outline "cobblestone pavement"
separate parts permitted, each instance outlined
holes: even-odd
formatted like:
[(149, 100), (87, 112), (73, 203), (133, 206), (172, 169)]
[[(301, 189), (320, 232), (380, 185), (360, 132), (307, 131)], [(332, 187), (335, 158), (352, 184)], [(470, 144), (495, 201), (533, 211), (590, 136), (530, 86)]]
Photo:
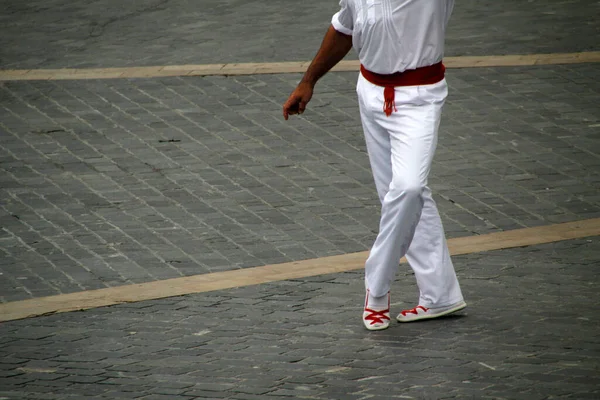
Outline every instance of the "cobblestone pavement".
[[(598, 317), (598, 260), (600, 256), (599, 236), (580, 240), (456, 257), (457, 271), (470, 306), (458, 316), (407, 325), (394, 323), (386, 332), (368, 332), (361, 326), (362, 276), (360, 272), (336, 274), (209, 293), (102, 308), (78, 313), (63, 314), (7, 323), (0, 326), (0, 399), (222, 399), (512, 399), (596, 399), (600, 397)], [(393, 312), (412, 306), (416, 296), (413, 277), (404, 265), (393, 289)]]
[[(0, 302), (4, 302), (367, 250), (375, 236), (379, 211), (360, 128), (354, 90), (356, 73), (332, 73), (324, 78), (306, 114), (285, 123), (280, 106), (301, 76), (297, 74), (116, 80), (0, 82)], [(461, 316), (393, 327), (385, 332), (367, 332), (360, 323), (363, 283), (361, 272), (343, 273), (15, 321), (0, 325), (0, 399), (272, 399), (281, 398), (344, 399), (600, 399), (598, 323), (599, 237), (454, 257), (469, 307)], [(431, 181), (449, 238), (600, 217), (600, 64), (448, 70), (449, 94)], [(0, 19), (0, 68), (44, 68), (306, 60), (312, 57), (338, 1), (271, 2), (231, 0), (118, 2), (7, 1)], [(448, 38), (448, 55), (515, 54), (598, 50), (598, 1), (459, 1)], [(415, 306), (414, 279), (404, 265), (394, 288), (394, 311)]]
[[(1, 263), (0, 287), (3, 301), (7, 301), (133, 283), (367, 250), (375, 237), (379, 208), (363, 143), (354, 90), (356, 72), (327, 75), (305, 117), (284, 122), (280, 106), (300, 75), (43, 82), (6, 82), (0, 89), (0, 177)], [(451, 91), (431, 180), (449, 238), (600, 216), (598, 132), (599, 64), (568, 66), (450, 70)]]
[[(2, 30), (0, 37), (0, 69), (28, 68), (99, 67), (247, 62), (302, 61), (312, 59), (332, 15), (338, 8), (338, 0), (280, 0), (276, 1), (242, 0), (156, 0), (134, 1), (103, 0), (68, 2), (61, 0), (4, 0), (0, 23)], [(592, 0), (459, 0), (456, 5), (447, 40), (448, 56), (544, 53), (600, 50), (598, 16), (600, 12), (600, 3)]]

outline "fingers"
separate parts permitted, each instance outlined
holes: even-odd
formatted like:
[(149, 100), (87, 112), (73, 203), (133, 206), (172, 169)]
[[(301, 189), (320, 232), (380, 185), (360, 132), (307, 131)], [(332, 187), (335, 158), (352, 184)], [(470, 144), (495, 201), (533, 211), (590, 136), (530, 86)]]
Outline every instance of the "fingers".
[(285, 120), (289, 120), (288, 119), (290, 115), (302, 114), (305, 110), (308, 103), (312, 95), (312, 91), (307, 92), (307, 88), (299, 86), (290, 96), (286, 102), (283, 107), (283, 115)]
[(292, 95), (284, 105), (283, 108), (283, 115), (285, 120), (288, 120), (289, 116), (290, 115), (294, 115), (300, 113), (299, 109), (299, 105), (300, 99), (297, 97), (293, 96)]
[(305, 111), (307, 103), (304, 101), (300, 101), (298, 107), (298, 114), (302, 114)]
[(288, 120), (289, 116), (295, 114), (295, 113), (291, 105), (288, 104), (289, 102), (283, 106), (283, 115), (285, 120)]

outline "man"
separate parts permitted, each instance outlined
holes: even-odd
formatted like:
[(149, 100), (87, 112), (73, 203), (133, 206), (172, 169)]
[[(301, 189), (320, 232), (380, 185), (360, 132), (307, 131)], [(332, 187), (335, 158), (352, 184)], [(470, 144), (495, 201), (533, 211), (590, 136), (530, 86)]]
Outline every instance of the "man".
[(345, 56), (353, 46), (362, 64), (357, 86), (360, 113), (370, 162), (378, 194), (382, 204), (379, 232), (365, 265), (365, 281), (366, 291), (363, 322), (367, 330), (387, 329), (390, 319), (390, 288), (401, 258), (405, 255), (415, 274), (420, 293), (418, 305), (412, 309), (402, 311), (397, 317), (398, 322), (408, 322), (447, 315), (466, 307), (448, 250), (440, 217), (428, 185), (428, 176), (437, 143), (437, 135), (443, 105), (447, 96), (447, 88), (442, 61), (446, 26), (453, 8), (454, 0), (340, 0), (340, 12), (335, 14), (318, 52), (304, 76), (283, 107), (284, 118), (303, 113), (312, 96), (315, 83)]

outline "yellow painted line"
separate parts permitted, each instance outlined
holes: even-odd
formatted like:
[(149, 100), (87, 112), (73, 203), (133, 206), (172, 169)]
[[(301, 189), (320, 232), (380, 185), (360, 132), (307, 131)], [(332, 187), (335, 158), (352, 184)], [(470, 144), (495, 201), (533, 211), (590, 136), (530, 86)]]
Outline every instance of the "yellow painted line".
[[(0, 81), (29, 80), (61, 80), (94, 79), (139, 78), (148, 78), (174, 76), (247, 75), (293, 73), (301, 73), (305, 71), (310, 63), (309, 61), (293, 62), (253, 63), (184, 65), (164, 66), (130, 67), (112, 68), (58, 69), (4, 70), (0, 70)], [(580, 52), (578, 53), (563, 53), (512, 55), (447, 57), (444, 62), (448, 68), (500, 67), (505, 66), (526, 66), (600, 62), (600, 52)], [(355, 60), (343, 60), (332, 71), (359, 71), (359, 62)]]
[[(233, 288), (312, 276), (362, 269), (368, 252), (355, 253), (245, 269), (192, 276), (145, 283), (33, 299), (0, 304), (0, 322), (26, 318), (48, 314), (82, 310), (130, 302), (136, 302)], [(519, 247), (594, 236), (600, 236), (600, 218), (574, 222), (508, 231), (476, 236), (451, 239), (448, 243), (452, 255), (457, 255)]]

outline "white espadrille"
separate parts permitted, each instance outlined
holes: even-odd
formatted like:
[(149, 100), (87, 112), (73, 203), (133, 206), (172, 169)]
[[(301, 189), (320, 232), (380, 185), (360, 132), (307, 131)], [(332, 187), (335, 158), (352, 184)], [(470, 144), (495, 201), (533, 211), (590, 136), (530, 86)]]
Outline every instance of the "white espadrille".
[(420, 305), (412, 309), (407, 310), (403, 310), (397, 317), (397, 322), (411, 322), (426, 319), (430, 319), (439, 317), (453, 313), (463, 309), (468, 305), (463, 301), (461, 301), (454, 304), (443, 307), (432, 308), (428, 308)]
[(363, 315), (363, 322), (365, 326), (368, 330), (382, 330), (388, 328), (390, 323), (390, 295), (388, 292), (388, 304), (387, 308), (375, 307), (370, 307), (368, 303), (369, 291), (367, 291), (364, 308)]

